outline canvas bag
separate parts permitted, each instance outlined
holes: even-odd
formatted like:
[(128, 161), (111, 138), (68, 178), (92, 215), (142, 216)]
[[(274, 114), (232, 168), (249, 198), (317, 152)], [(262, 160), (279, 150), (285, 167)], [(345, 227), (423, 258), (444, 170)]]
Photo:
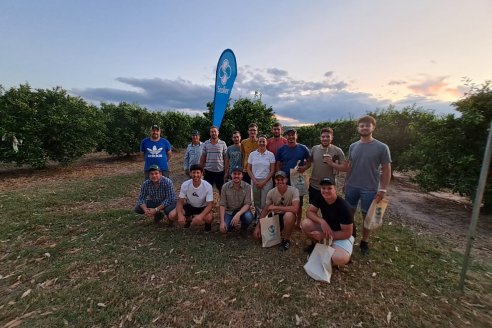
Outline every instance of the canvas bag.
[(278, 215), (271, 213), (271, 216), (268, 215), (264, 218), (260, 219), (261, 234), (262, 240), (262, 247), (270, 247), (279, 244), (281, 241), (279, 217)]
[(326, 244), (326, 239), (324, 239), (324, 243), (317, 243), (310, 256), (309, 257), (308, 261), (304, 266), (305, 271), (310, 277), (316, 280), (330, 283), (332, 271), (331, 259), (335, 251), (335, 249), (331, 246), (332, 240), (330, 239), (328, 244)]
[(383, 217), (388, 204), (388, 199), (384, 198), (378, 203), (376, 203), (376, 200), (373, 200), (364, 220), (364, 228), (370, 230), (374, 230), (382, 226), (383, 222)]
[(298, 161), (295, 167), (291, 169), (290, 170), (290, 185), (298, 189), (300, 197), (301, 196), (308, 194), (309, 182), (309, 178), (307, 172), (301, 173), (297, 171), (300, 161)]

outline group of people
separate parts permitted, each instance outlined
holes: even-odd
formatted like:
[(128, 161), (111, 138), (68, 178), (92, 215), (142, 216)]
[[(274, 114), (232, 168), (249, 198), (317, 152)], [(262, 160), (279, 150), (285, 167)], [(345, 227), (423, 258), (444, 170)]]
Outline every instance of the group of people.
[[(340, 148), (332, 144), (334, 134), (332, 128), (322, 128), (320, 132), (320, 144), (309, 149), (304, 145), (297, 142), (298, 135), (295, 128), (287, 128), (283, 137), (281, 123), (276, 123), (271, 127), (271, 138), (258, 134), (258, 126), (252, 122), (248, 128), (248, 138), (242, 141), (240, 131), (232, 132), (232, 143), (229, 147), (219, 136), (219, 129), (213, 125), (210, 129), (210, 139), (201, 143), (199, 131), (192, 131), (192, 141), (188, 146), (184, 156), (183, 169), (189, 179), (182, 183), (179, 193), (176, 198), (172, 181), (169, 177), (169, 161), (171, 157), (171, 144), (160, 136), (160, 128), (154, 124), (150, 137), (141, 141), (141, 150), (145, 159), (145, 178), (134, 211), (158, 221), (167, 216), (170, 221), (175, 221), (187, 228), (191, 226), (203, 226), (205, 231), (211, 231), (213, 220), (213, 185), (220, 192), (219, 209), (220, 232), (227, 233), (236, 230), (246, 236), (249, 227), (256, 221), (253, 236), (261, 239), (260, 219), (272, 213), (279, 215), (282, 240), (280, 246), (283, 251), (289, 250), (291, 234), (297, 226), (313, 242), (304, 249), (310, 253), (317, 242), (332, 239), (335, 252), (331, 261), (338, 266), (349, 262), (353, 249), (355, 236), (354, 213), (360, 201), (361, 213), (365, 216), (373, 200), (378, 202), (386, 196), (391, 176), (391, 158), (388, 146), (371, 136), (377, 124), (374, 118), (366, 115), (357, 120), (357, 129), (361, 139), (350, 145), (347, 159)], [(291, 172), (303, 173), (311, 168), (308, 191), (309, 205), (303, 218), (304, 195), (290, 181)], [(337, 194), (337, 173), (347, 172), (344, 186), (345, 200)], [(363, 228), (360, 249), (363, 254), (368, 254), (370, 231)]]

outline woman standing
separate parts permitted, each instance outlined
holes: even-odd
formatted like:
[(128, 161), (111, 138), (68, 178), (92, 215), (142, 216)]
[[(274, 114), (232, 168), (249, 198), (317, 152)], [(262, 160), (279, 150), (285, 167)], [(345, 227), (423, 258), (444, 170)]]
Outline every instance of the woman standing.
[(258, 139), (258, 149), (250, 153), (248, 159), (247, 172), (251, 178), (251, 182), (253, 193), (253, 199), (257, 214), (261, 213), (266, 201), (266, 196), (268, 192), (273, 186), (272, 177), (274, 173), (275, 165), (275, 157), (272, 152), (268, 151), (266, 148), (267, 140), (265, 136), (261, 135)]

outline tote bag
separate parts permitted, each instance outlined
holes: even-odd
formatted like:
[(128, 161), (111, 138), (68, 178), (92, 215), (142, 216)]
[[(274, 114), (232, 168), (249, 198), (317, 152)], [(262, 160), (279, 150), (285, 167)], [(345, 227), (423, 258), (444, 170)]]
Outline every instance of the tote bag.
[(301, 173), (297, 171), (300, 161), (298, 161), (296, 166), (294, 168), (290, 169), (290, 185), (298, 189), (300, 197), (301, 196), (308, 194), (309, 184), (309, 178), (307, 172)]
[(279, 216), (275, 215), (268, 216), (268, 215), (264, 218), (260, 219), (261, 234), (262, 240), (262, 247), (270, 247), (279, 244), (281, 241), (280, 231)]
[(373, 200), (364, 220), (364, 228), (370, 230), (374, 230), (382, 226), (383, 222), (383, 217), (388, 204), (388, 199), (384, 198), (378, 203), (376, 203), (376, 200)]
[(332, 241), (330, 238), (329, 244), (326, 244), (326, 239), (324, 239), (324, 243), (317, 243), (310, 256), (309, 257), (308, 261), (304, 266), (306, 273), (312, 278), (316, 280), (330, 283), (332, 271), (331, 259), (335, 251), (335, 250), (331, 245)]

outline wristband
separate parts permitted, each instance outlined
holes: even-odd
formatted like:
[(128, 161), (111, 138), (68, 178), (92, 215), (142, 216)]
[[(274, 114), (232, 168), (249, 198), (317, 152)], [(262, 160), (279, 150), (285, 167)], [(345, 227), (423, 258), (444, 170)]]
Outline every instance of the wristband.
[(387, 193), (387, 189), (379, 189), (378, 192), (382, 192)]

